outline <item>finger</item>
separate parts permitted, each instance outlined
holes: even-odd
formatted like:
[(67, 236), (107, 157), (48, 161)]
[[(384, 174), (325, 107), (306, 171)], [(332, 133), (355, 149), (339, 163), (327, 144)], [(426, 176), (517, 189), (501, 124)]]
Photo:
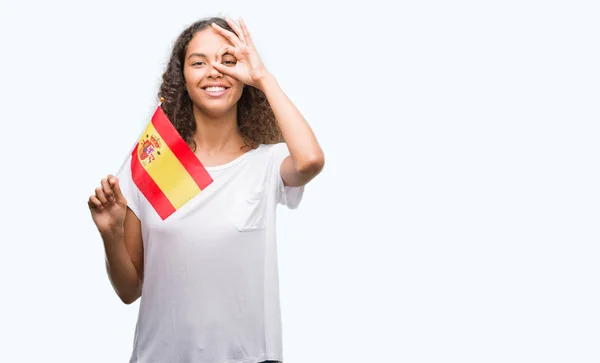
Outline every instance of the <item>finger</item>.
[(235, 32), (242, 43), (246, 43), (245, 37), (240, 27), (231, 19), (227, 17), (226, 20), (226, 21)]
[(229, 67), (217, 62), (212, 62), (211, 65), (221, 73), (228, 76), (238, 79), (233, 67)]
[(117, 202), (125, 202), (126, 204), (126, 200), (121, 190), (119, 183), (119, 179), (115, 178), (112, 178), (111, 181), (112, 188), (114, 192), (115, 197)]
[(102, 189), (108, 201), (113, 201), (114, 199), (114, 194), (112, 189), (111, 186), (110, 186), (107, 178), (103, 178), (101, 182)]
[(102, 204), (102, 205), (106, 205), (108, 202), (108, 201), (104, 193), (102, 187), (101, 189), (100, 187), (95, 189), (95, 195)]
[(229, 31), (224, 29), (215, 23), (212, 23), (213, 28), (221, 35), (228, 39), (232, 44), (237, 46), (241, 46), (242, 44), (238, 36), (233, 33)]
[(230, 45), (223, 45), (217, 53), (217, 58), (216, 62), (212, 62), (211, 65), (219, 72), (237, 79), (235, 68), (234, 66), (227, 66), (222, 63), (223, 56), (226, 54), (230, 54), (235, 57), (235, 52), (236, 48)]
[(226, 44), (221, 47), (217, 53), (217, 63), (221, 64), (223, 55), (228, 54), (229, 54), (235, 57), (235, 54), (236, 48), (230, 45), (228, 45)]
[(246, 44), (249, 45), (253, 46), (253, 43), (249, 32), (242, 18), (239, 18), (239, 22), (241, 27), (242, 33), (244, 37)]
[(102, 208), (102, 204), (98, 198), (94, 195), (91, 195), (88, 201), (88, 205), (90, 209), (100, 209)]

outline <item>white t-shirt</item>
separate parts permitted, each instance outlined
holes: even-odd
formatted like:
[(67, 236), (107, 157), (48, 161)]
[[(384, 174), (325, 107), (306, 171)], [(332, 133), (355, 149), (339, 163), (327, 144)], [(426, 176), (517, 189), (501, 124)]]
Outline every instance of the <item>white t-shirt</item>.
[(276, 206), (281, 203), (291, 209), (297, 208), (302, 198), (304, 187), (284, 187), (280, 174), (281, 163), (289, 153), (286, 143), (263, 145), (224, 165), (206, 168), (214, 182), (163, 222), (132, 181), (129, 160), (119, 177), (121, 188), (131, 209), (141, 221), (144, 252), (144, 280), (130, 363), (253, 363), (269, 360), (283, 360), (276, 237)]

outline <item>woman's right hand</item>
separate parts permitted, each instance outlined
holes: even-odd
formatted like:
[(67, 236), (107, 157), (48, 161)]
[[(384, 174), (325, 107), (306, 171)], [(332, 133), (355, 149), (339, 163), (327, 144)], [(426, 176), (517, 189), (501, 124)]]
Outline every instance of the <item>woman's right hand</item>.
[(107, 234), (116, 232), (123, 228), (127, 207), (127, 202), (122, 193), (120, 188), (118, 179), (112, 175), (108, 175), (107, 178), (101, 179), (101, 187), (95, 189), (95, 195), (89, 196), (88, 204), (93, 220), (101, 234)]

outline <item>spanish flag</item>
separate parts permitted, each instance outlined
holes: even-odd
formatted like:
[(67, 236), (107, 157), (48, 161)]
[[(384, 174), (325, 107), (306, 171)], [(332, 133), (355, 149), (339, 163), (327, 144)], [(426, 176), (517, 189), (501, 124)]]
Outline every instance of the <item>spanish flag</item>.
[(139, 139), (131, 154), (131, 174), (134, 183), (160, 216), (163, 221), (214, 181), (185, 141), (179, 134), (162, 110), (159, 104), (145, 130)]

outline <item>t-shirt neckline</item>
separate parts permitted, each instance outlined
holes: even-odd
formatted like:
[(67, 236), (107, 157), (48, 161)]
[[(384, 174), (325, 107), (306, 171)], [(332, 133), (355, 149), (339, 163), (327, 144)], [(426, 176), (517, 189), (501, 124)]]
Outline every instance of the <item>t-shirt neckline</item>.
[(224, 164), (212, 166), (205, 166), (205, 169), (209, 172), (216, 171), (228, 168), (233, 166), (242, 161), (259, 148), (262, 146), (260, 146), (256, 148), (248, 151), (236, 158)]

